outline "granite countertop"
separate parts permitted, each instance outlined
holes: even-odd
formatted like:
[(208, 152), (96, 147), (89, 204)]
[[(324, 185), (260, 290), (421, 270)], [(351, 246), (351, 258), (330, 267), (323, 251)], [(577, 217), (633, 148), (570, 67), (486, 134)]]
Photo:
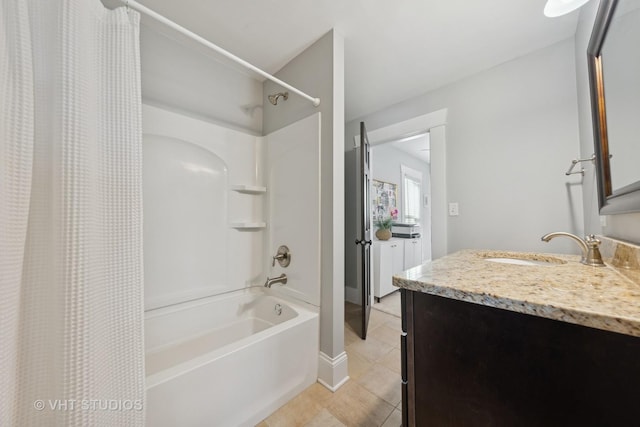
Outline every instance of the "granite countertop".
[[(580, 264), (580, 256), (482, 250), (463, 250), (409, 270), (393, 277), (393, 284), (398, 287), (459, 300), (620, 333), (640, 337), (640, 273), (632, 271), (621, 271), (607, 263), (607, 267), (592, 267)], [(490, 262), (485, 259), (499, 257), (552, 261), (549, 265), (527, 266)]]

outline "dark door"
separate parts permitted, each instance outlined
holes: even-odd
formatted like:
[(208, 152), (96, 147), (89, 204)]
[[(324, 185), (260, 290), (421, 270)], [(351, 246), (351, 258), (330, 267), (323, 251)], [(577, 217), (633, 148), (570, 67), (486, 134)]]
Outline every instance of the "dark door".
[(365, 124), (361, 121), (360, 126), (360, 190), (360, 225), (359, 236), (356, 240), (356, 244), (360, 246), (359, 268), (360, 272), (358, 276), (358, 287), (361, 291), (361, 324), (360, 335), (362, 339), (366, 339), (368, 325), (371, 307), (371, 237), (370, 205), (370, 147), (366, 132)]

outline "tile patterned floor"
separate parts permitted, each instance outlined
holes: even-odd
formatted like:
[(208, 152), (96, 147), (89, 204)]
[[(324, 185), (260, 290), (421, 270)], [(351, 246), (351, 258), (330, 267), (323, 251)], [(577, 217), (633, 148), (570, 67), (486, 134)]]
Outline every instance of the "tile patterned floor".
[(401, 316), (401, 296), (399, 290), (385, 296), (378, 302), (374, 299), (373, 304), (373, 308), (386, 313), (399, 317)]
[[(260, 423), (257, 427), (296, 427), (300, 426), (327, 427), (357, 426), (368, 427), (401, 427), (400, 346), (401, 323), (399, 318), (374, 309), (371, 313), (367, 340), (362, 341), (345, 321), (345, 347), (348, 357), (350, 380), (337, 391), (333, 393), (318, 383), (313, 384)], [(357, 316), (356, 312), (347, 307), (345, 311), (346, 316)]]

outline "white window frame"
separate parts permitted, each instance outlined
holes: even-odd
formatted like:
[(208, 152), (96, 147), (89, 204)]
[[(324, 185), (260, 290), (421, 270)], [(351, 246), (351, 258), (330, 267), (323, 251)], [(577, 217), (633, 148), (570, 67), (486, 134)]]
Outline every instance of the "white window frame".
[(407, 187), (405, 183), (407, 178), (419, 184), (420, 190), (420, 194), (418, 198), (417, 203), (419, 217), (416, 222), (419, 224), (422, 220), (422, 203), (423, 185), (422, 172), (418, 171), (403, 164), (401, 164), (401, 175), (402, 197), (402, 210), (401, 214), (402, 222), (408, 222), (407, 217)]

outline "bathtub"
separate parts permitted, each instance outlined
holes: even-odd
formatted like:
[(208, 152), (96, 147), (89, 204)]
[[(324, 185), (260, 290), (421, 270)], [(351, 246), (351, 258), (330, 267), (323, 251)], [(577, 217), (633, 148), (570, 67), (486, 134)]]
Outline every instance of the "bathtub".
[(319, 344), (319, 315), (313, 306), (298, 304), (269, 295), (260, 287), (243, 290), (148, 311), (145, 315), (146, 378), (146, 425), (150, 427), (175, 426), (253, 426), (305, 388), (314, 383), (317, 377)]

